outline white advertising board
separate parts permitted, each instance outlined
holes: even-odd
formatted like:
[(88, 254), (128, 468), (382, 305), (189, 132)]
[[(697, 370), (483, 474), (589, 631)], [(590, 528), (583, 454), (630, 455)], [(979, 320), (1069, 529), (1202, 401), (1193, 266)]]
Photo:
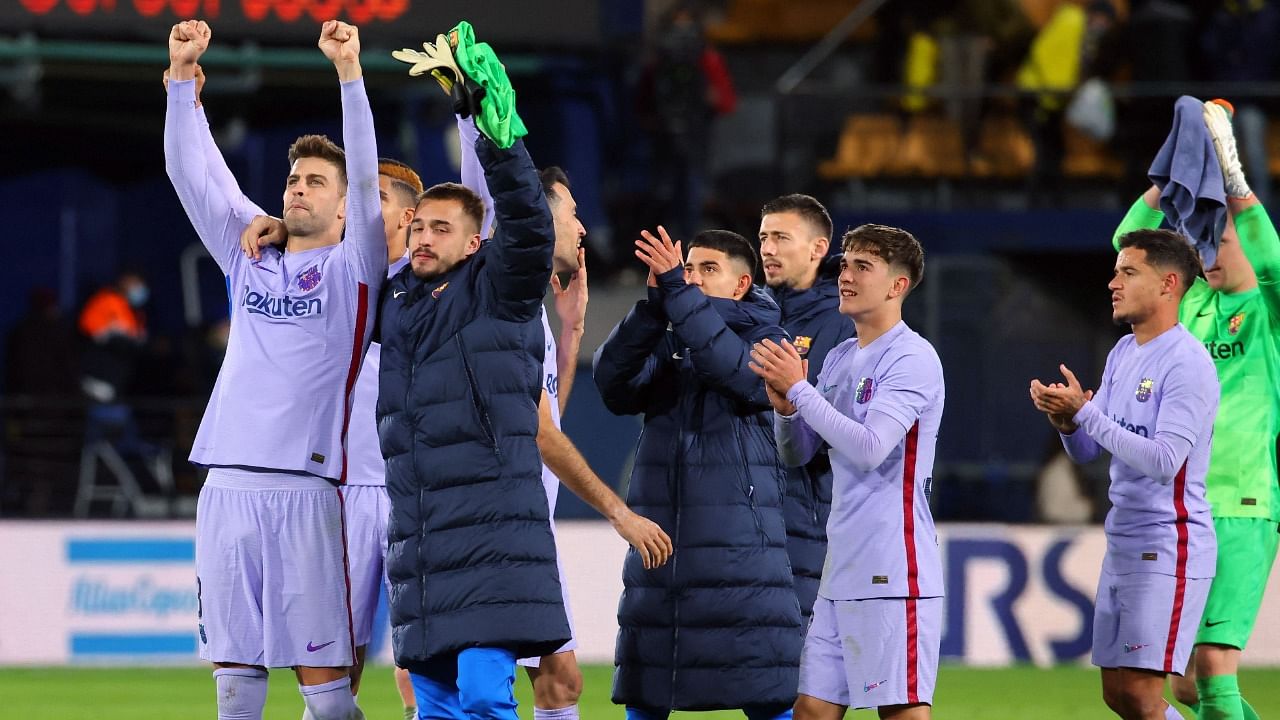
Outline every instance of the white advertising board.
[[(55, 665), (81, 663), (143, 664), (196, 663), (197, 636), (193, 522), (0, 522), (0, 665)], [(1082, 663), (1088, 660), (1094, 590), (1105, 543), (1101, 529), (990, 525), (943, 525), (940, 532), (947, 595), (942, 656), (971, 665)], [(612, 658), (624, 544), (604, 522), (559, 522), (558, 529), (582, 663), (610, 663)], [(1253, 665), (1280, 665), (1280, 573), (1273, 573), (1256, 629), (1243, 660)], [(371, 649), (371, 656), (389, 663), (391, 656), (384, 608)]]

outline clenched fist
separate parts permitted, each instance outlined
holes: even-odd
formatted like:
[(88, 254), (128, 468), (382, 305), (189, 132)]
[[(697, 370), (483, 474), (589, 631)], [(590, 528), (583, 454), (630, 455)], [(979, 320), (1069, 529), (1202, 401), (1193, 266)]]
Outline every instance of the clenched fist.
[(195, 77), (195, 67), (197, 62), (208, 48), (211, 37), (211, 31), (207, 22), (196, 20), (187, 20), (176, 24), (172, 27), (169, 38), (170, 78), (174, 80), (189, 80)]
[(359, 62), (360, 45), (358, 28), (353, 25), (335, 20), (324, 22), (322, 27), (318, 45), (327, 58), (333, 62), (339, 74), (340, 80), (345, 82), (359, 78), (361, 74)]

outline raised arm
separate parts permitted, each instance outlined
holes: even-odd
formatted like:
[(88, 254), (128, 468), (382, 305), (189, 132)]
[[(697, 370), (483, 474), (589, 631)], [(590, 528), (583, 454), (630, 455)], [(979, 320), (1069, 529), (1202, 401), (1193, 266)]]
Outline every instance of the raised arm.
[(1141, 229), (1158, 229), (1164, 219), (1164, 214), (1159, 208), (1160, 189), (1153, 184), (1130, 208), (1113, 235), (1112, 242), (1114, 250), (1119, 251), (1119, 241), (1122, 236), (1130, 232)]
[(1228, 199), (1228, 208), (1232, 215), (1241, 246), (1255, 273), (1262, 297), (1273, 317), (1280, 318), (1280, 238), (1265, 208), (1254, 195), (1244, 199)]
[[(201, 129), (204, 131), (201, 138), (205, 153), (205, 158), (213, 181), (227, 198), (237, 198), (242, 196), (238, 184), (213, 140), (210, 126), (201, 97), (206, 78), (201, 66), (198, 63), (195, 67), (195, 106)], [(167, 67), (163, 74), (163, 85), (167, 93), (170, 73)]]
[[(196, 106), (196, 71), (198, 59), (208, 47), (212, 32), (204, 21), (184, 21), (173, 26), (169, 40), (170, 64), (164, 136), (164, 144), (167, 174), (196, 232), (224, 273), (229, 275), (238, 255), (240, 232), (250, 219), (262, 211), (239, 194), (230, 197), (224, 188), (226, 179), (220, 173), (229, 172), (214, 143), (203, 115)], [(217, 161), (209, 162), (212, 155)]]
[(648, 406), (648, 390), (661, 366), (671, 360), (663, 358), (657, 349), (662, 347), (666, 329), (666, 321), (654, 307), (655, 300), (640, 300), (596, 351), (593, 360), (593, 377), (605, 405), (613, 414), (624, 415), (644, 412)]
[(359, 31), (355, 26), (338, 21), (327, 21), (323, 26), (318, 44), (325, 56), (333, 62), (341, 84), (343, 119), (343, 138), (347, 176), (346, 223), (345, 240), (341, 245), (345, 258), (359, 280), (376, 288), (385, 280), (387, 265), (387, 250), (378, 183), (378, 159), (373, 119), (362, 76)]
[(527, 321), (537, 317), (551, 277), (554, 242), (554, 228), (551, 213), (536, 169), (521, 140), (516, 140), (510, 148), (502, 149), (486, 138), (480, 138), (475, 147), (485, 173), (486, 184), (493, 196), (496, 226), (492, 239), (496, 261), (486, 266), (485, 272), (496, 293), (498, 315), (510, 320)]
[(491, 237), (494, 221), (494, 202), (486, 181), (483, 168), (478, 157), (476, 147), (480, 134), (474, 123), (474, 119), (457, 116), (456, 119), (460, 142), (460, 158), (461, 184), (475, 192), (481, 197), (485, 209), (480, 231), (481, 240)]
[[(684, 283), (682, 267), (659, 275), (658, 280), (663, 292), (663, 307), (680, 344), (687, 349), (695, 373), (702, 381), (733, 398), (762, 407), (770, 406), (763, 382), (749, 367), (751, 345), (730, 328), (701, 289)], [(780, 343), (786, 336), (785, 330), (775, 326), (755, 339), (770, 339)]]

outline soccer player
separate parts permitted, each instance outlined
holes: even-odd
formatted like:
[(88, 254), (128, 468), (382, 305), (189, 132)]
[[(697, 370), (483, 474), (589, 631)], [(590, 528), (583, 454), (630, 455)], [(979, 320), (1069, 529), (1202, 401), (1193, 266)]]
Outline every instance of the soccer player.
[[(1205, 104), (1206, 122), (1216, 145), (1227, 189), (1228, 221), (1214, 262), (1189, 289), (1179, 308), (1179, 321), (1205, 346), (1215, 365), (1222, 391), (1205, 483), (1218, 543), (1218, 562), (1186, 676), (1172, 678), (1175, 697), (1205, 719), (1256, 720), (1257, 715), (1242, 697), (1237, 678), (1240, 656), (1250, 637), (1277, 550), (1280, 494), (1277, 484), (1276, 443), (1280, 430), (1280, 346), (1280, 239), (1266, 211), (1251, 191), (1241, 168), (1227, 110), (1216, 101)], [(1153, 186), (1135, 203), (1117, 231), (1115, 240), (1135, 229), (1159, 227), (1164, 217), (1158, 208), (1159, 190)]]
[(828, 446), (834, 475), (827, 558), (802, 655), (798, 698), (794, 715), (797, 720), (839, 720), (848, 708), (877, 707), (880, 717), (910, 720), (930, 717), (938, 663), (943, 605), (942, 575), (935, 528), (928, 505), (937, 435), (945, 398), (942, 368), (932, 345), (902, 322), (902, 303), (923, 277), (924, 257), (919, 241), (903, 229), (865, 224), (845, 234), (839, 280), (840, 312), (854, 320), (858, 337), (844, 341), (828, 354), (815, 386), (808, 384), (802, 356), (792, 344), (765, 341), (753, 347), (751, 369), (764, 378), (775, 413), (775, 431), (783, 461), (792, 466), (808, 463), (822, 445)]
[[(381, 587), (386, 583), (385, 566), (389, 504), (385, 484), (385, 467), (378, 444), (375, 413), (377, 397), (380, 344), (371, 342), (353, 391), (352, 419), (347, 440), (348, 456), (347, 481), (343, 490), (354, 632), (356, 637), (355, 664), (351, 667), (352, 693), (358, 694)], [(378, 182), (388, 261), (388, 276), (392, 276), (408, 263), (407, 247), (408, 231), (418, 195), (424, 190), (419, 176), (407, 165), (394, 159), (380, 158), (378, 164)], [(240, 245), (248, 258), (259, 259), (263, 247), (285, 245), (289, 236), (281, 219), (259, 215), (242, 233)], [(404, 706), (405, 720), (417, 717), (412, 686), (407, 671), (395, 668), (395, 681)]]
[(1104, 448), (1111, 454), (1109, 495), (1113, 506), (1106, 519), (1107, 550), (1102, 565), (1095, 606), (1092, 662), (1101, 668), (1103, 700), (1119, 717), (1132, 720), (1182, 717), (1162, 697), (1165, 675), (1184, 672), (1214, 571), (1216, 546), (1204, 485), (1219, 387), (1213, 365), (1203, 345), (1178, 322), (1179, 304), (1196, 278), (1201, 262), (1185, 238), (1167, 230), (1137, 230), (1123, 236), (1110, 285), (1114, 321), (1133, 327), (1109, 353), (1097, 394), (1085, 390), (1070, 369), (1059, 366), (1067, 382), (1048, 385), (1032, 379), (1029, 390), (1034, 404), (1060, 433), (1069, 456), (1078, 463), (1092, 461)]
[[(385, 480), (385, 466), (378, 443), (375, 410), (377, 400), (380, 344), (370, 343), (354, 391), (351, 426), (348, 438), (349, 468), (344, 498), (350, 567), (352, 607), (356, 646), (355, 664), (352, 668), (352, 693), (358, 693), (368, 645), (371, 641), (380, 588), (386, 584), (387, 519), (390, 509)], [(382, 157), (379, 161), (379, 188), (388, 262), (388, 278), (408, 264), (407, 248), (408, 226), (412, 219), (417, 197), (424, 188), (416, 172), (406, 164)], [(407, 671), (396, 667), (395, 680), (404, 709), (405, 720), (416, 719), (416, 704)]]
[(240, 253), (240, 231), (261, 211), (236, 189), (195, 103), (195, 69), (212, 36), (204, 21), (185, 21), (172, 27), (165, 135), (166, 170), (194, 228), (227, 277), (232, 293), (232, 331), (227, 354), (195, 441), (191, 461), (210, 468), (197, 508), (197, 579), (202, 657), (215, 664), (220, 718), (260, 718), (266, 698), (266, 667), (294, 667), (307, 708), (317, 720), (344, 720), (360, 716), (351, 693), (348, 672), (354, 654), (339, 485), (345, 477), (344, 444), (351, 390), (372, 329), (372, 302), (385, 276), (386, 256), (377, 192), (377, 158), (372, 118), (362, 79), (357, 28), (334, 20), (323, 24), (318, 45), (337, 69), (342, 91), (346, 153), (323, 136), (302, 136), (290, 149), (291, 170), (285, 184), (283, 216), (291, 235), (285, 250), (268, 249), (254, 262)]
[(762, 382), (746, 368), (751, 344), (765, 338), (784, 339), (776, 304), (752, 282), (757, 260), (754, 248), (742, 236), (723, 230), (705, 230), (692, 239), (686, 259), (661, 226), (657, 237), (645, 231), (635, 253), (649, 269), (647, 299), (639, 301), (594, 354), (594, 378), (607, 409), (617, 414), (645, 414), (626, 501), (632, 509), (656, 521), (672, 538), (676, 549), (667, 567), (647, 572), (638, 553), (628, 553), (623, 570), (624, 592), (620, 600), (613, 702), (625, 705), (629, 720), (665, 719), (672, 710), (743, 709), (749, 719), (788, 718), (795, 696), (802, 639), (801, 620), (787, 558), (783, 513), (784, 473), (771, 430), (771, 412)]
[[(810, 195), (789, 194), (770, 200), (762, 209), (759, 235), (763, 269), (768, 290), (781, 308), (783, 328), (794, 338), (793, 345), (808, 364), (808, 381), (814, 384), (828, 351), (854, 335), (853, 321), (839, 312), (838, 276), (840, 269), (840, 257), (827, 258), (833, 223), (823, 205)], [(827, 452), (818, 452), (807, 465), (788, 468), (784, 514), (787, 522), (788, 550), (795, 586), (805, 624), (811, 615), (826, 553), (826, 523), (830, 512), (832, 473)]]
[(457, 52), (483, 54), (482, 63), (465, 54), (457, 58), (463, 67), (484, 68), (487, 91), (475, 122), (484, 136), (475, 144), (487, 185), (494, 194), (495, 236), (482, 244), (483, 200), (461, 184), (445, 183), (428, 188), (419, 199), (410, 228), (410, 264), (389, 280), (381, 299), (380, 335), (382, 344), (377, 417), (391, 506), (387, 560), (396, 661), (412, 673), (420, 717), (516, 718), (513, 682), (517, 658), (550, 654), (570, 640), (536, 439), (544, 346), (538, 315), (551, 274), (555, 226), (536, 170), (518, 136), (525, 134), (514, 109), (514, 93), (497, 58), (468, 34)]
[[(555, 273), (550, 280), (557, 312), (562, 324), (559, 344), (553, 334), (544, 308), (540, 315), (546, 344), (543, 359), (544, 388), (539, 405), (538, 447), (543, 458), (542, 475), (554, 531), (554, 514), (561, 481), (611, 522), (616, 531), (639, 552), (646, 570), (664, 565), (672, 550), (670, 538), (654, 522), (635, 513), (594, 473), (569, 438), (561, 431), (560, 422), (575, 375), (579, 347), (584, 328), (588, 292), (584, 250), (580, 246), (586, 231), (577, 215), (567, 175), (558, 167), (548, 167), (539, 174), (552, 213), (556, 237), (553, 258), (553, 272), (570, 274), (569, 284), (564, 287)], [(578, 718), (577, 703), (582, 691), (582, 674), (575, 656), (576, 637), (555, 652), (538, 658), (520, 658), (517, 663), (524, 667), (534, 689), (534, 720), (565, 720)], [(474, 124), (459, 117), (458, 125), (462, 148), (462, 182), (485, 200), (486, 213), (480, 234), (488, 235), (492, 219), (492, 198), (485, 183), (474, 149), (478, 134)], [(571, 631), (573, 626), (563, 567), (560, 567), (560, 580)]]

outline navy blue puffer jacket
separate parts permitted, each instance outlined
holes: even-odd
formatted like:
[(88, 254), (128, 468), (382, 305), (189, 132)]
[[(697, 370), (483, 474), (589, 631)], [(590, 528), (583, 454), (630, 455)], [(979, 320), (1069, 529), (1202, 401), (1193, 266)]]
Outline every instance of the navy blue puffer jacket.
[(536, 440), (544, 337), (538, 313), (550, 276), (554, 234), (552, 218), (536, 171), (522, 143), (502, 151), (482, 136), (476, 146), (495, 205), (497, 232), (473, 255), (440, 277), (424, 282), (407, 266), (383, 287), (380, 324), (382, 344), (377, 413), (380, 444), (386, 463), (390, 501), (388, 568), (393, 647), (397, 664), (412, 669), (429, 659), (477, 646), (508, 648), (522, 658), (552, 652), (569, 639)]
[(754, 287), (742, 301), (706, 297), (696, 286), (684, 285), (679, 270), (664, 274), (648, 300), (639, 302), (596, 352), (593, 375), (606, 406), (616, 414), (645, 414), (627, 498), (630, 508), (658, 523), (674, 541), (675, 553), (665, 567), (645, 572), (639, 555), (631, 549), (625, 562), (615, 661), (614, 703), (646, 707), (697, 710), (794, 703), (802, 638), (800, 614), (787, 558), (783, 503), (786, 470), (779, 460), (772, 430), (772, 413), (761, 381), (748, 367), (750, 344), (765, 338), (783, 339), (777, 307), (764, 291)]
[[(832, 496), (832, 471), (825, 449), (804, 466), (788, 468), (787, 494), (784, 506), (788, 540), (788, 550), (801, 610), (807, 620), (812, 611), (824, 563), (827, 544), (826, 525), (830, 512)], [(769, 289), (781, 308), (783, 328), (791, 335), (798, 350), (809, 362), (808, 381), (815, 384), (827, 353), (837, 345), (856, 334), (852, 320), (839, 312), (838, 278), (842, 256), (836, 255), (825, 260), (821, 266), (815, 284), (808, 289), (799, 291), (786, 288)]]

